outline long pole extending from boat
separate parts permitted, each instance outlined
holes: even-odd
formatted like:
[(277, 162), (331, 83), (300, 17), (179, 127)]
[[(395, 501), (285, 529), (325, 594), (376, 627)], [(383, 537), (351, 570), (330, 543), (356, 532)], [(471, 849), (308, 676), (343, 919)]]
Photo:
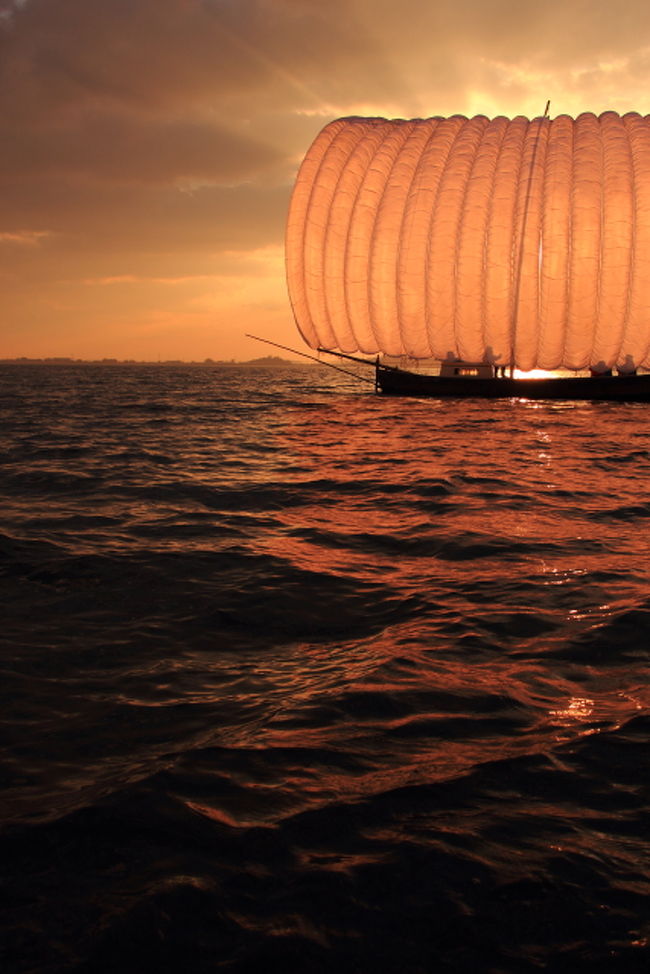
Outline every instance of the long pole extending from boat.
[[(321, 365), (335, 370), (363, 381), (375, 384), (375, 380), (371, 379), (335, 365), (332, 363), (326, 362), (316, 356), (311, 355), (281, 344), (245, 332), (245, 336), (255, 340), (292, 353), (311, 360)], [(338, 355), (344, 358), (367, 365), (374, 366), (375, 363), (366, 359), (358, 358), (340, 353), (333, 353), (319, 347), (318, 351)]]

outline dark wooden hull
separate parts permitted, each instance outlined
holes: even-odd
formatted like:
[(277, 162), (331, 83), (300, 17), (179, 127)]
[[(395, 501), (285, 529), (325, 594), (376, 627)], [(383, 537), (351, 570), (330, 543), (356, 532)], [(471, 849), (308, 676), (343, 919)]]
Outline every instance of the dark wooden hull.
[(623, 402), (650, 402), (650, 374), (622, 376), (572, 376), (564, 378), (466, 378), (423, 375), (376, 364), (376, 391), (385, 395), (439, 398), (476, 398), (485, 399), (520, 398), (536, 400), (593, 400)]

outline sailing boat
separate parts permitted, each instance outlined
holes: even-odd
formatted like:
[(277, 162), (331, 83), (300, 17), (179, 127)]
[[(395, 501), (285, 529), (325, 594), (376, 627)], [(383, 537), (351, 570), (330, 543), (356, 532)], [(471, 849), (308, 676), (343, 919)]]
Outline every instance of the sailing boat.
[[(419, 119), (343, 118), (326, 125), (307, 152), (293, 190), (286, 232), (286, 263), (289, 294), (298, 329), (309, 347), (348, 358), (373, 355), (377, 392), (419, 396), (650, 401), (650, 333), (650, 118), (634, 113), (548, 117), (547, 113), (535, 119), (479, 116)], [(434, 374), (388, 363), (378, 356), (440, 363)], [(562, 370), (563, 376), (535, 376)]]

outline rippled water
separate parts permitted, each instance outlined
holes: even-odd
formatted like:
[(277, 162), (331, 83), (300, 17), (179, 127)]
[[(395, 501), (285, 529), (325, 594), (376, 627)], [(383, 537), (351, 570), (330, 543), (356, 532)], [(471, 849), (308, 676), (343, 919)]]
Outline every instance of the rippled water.
[(318, 368), (7, 366), (0, 373), (0, 516), (2, 791), (2, 970), (12, 972), (98, 971), (355, 972), (647, 972), (650, 959), (649, 751), (650, 692), (648, 688), (650, 411), (646, 405), (388, 400), (343, 375)]

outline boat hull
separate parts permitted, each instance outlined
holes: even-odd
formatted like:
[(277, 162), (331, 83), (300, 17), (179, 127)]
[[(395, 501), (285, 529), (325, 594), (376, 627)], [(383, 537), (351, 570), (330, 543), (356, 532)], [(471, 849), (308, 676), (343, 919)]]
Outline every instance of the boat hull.
[(621, 402), (650, 402), (650, 375), (580, 376), (561, 378), (465, 378), (434, 376), (414, 373), (376, 364), (376, 390), (384, 395), (436, 398), (471, 398), (490, 399), (519, 398), (537, 400), (593, 400)]

